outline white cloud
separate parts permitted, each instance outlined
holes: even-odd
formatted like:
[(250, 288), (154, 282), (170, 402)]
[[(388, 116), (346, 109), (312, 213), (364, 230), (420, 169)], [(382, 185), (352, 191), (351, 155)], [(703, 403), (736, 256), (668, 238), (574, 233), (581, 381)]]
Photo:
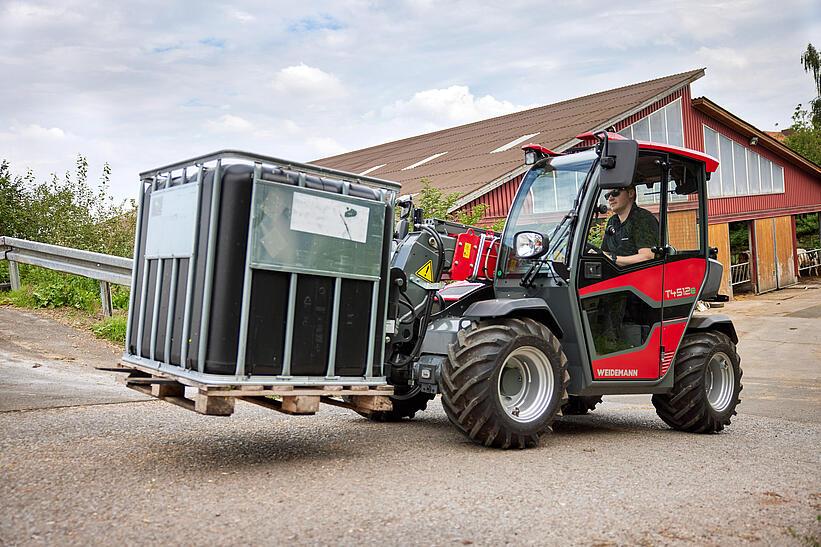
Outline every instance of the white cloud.
[(228, 16), (239, 21), (243, 23), (247, 23), (256, 20), (256, 17), (249, 13), (239, 9), (235, 8), (227, 8), (226, 11)]
[[(434, 0), (275, 2), (266, 10), (253, 0), (205, 3), (197, 9), (168, 8), (158, 18), (156, 9), (135, 10), (123, 2), (88, 3), (82, 0), (0, 0), (0, 65), (5, 79), (0, 91), (0, 159), (8, 159), (17, 171), (31, 165), (39, 176), (72, 168), (78, 151), (94, 165), (111, 162), (114, 190), (124, 197), (134, 196), (137, 171), (226, 147), (247, 149), (298, 161), (312, 159), (704, 66), (708, 74), (694, 85), (694, 96), (704, 94), (744, 119), (763, 128), (788, 125), (794, 107), (815, 95), (814, 85), (797, 60), (806, 44), (821, 34), (819, 0), (781, 0), (776, 10), (768, 0), (695, 0), (685, 3), (653, 4), (616, 0), (594, 13), (584, 3), (564, 2), (545, 19), (533, 16), (536, 4), (519, 0), (497, 3), (438, 2)], [(299, 21), (320, 21), (316, 24), (291, 29)]]
[(736, 49), (725, 47), (715, 48), (701, 47), (696, 51), (695, 56), (699, 60), (700, 64), (708, 66), (714, 71), (721, 72), (728, 69), (732, 70), (739, 69), (743, 69), (749, 66), (749, 59)]
[(326, 157), (341, 154), (350, 150), (345, 147), (332, 138), (328, 137), (314, 137), (306, 139), (306, 145), (311, 148), (312, 153), (309, 157)]
[(253, 128), (253, 124), (247, 120), (241, 117), (229, 114), (221, 115), (217, 120), (210, 120), (206, 122), (206, 128), (214, 132), (243, 132), (251, 130)]
[(343, 86), (337, 77), (318, 68), (301, 63), (301, 64), (284, 68), (277, 72), (273, 78), (272, 85), (275, 91), (295, 97), (304, 97), (315, 98), (320, 97), (331, 98), (344, 95), (345, 91)]
[(421, 118), (442, 124), (460, 124), (489, 118), (513, 112), (525, 108), (504, 100), (500, 100), (490, 95), (475, 97), (467, 86), (454, 85), (443, 89), (431, 89), (418, 92), (409, 100), (400, 100), (382, 109), (382, 116), (386, 118)]
[(66, 133), (61, 129), (57, 127), (46, 128), (36, 124), (31, 124), (21, 128), (12, 128), (12, 132), (16, 133), (22, 136), (34, 139), (62, 139), (66, 137)]
[(14, 2), (7, 5), (6, 10), (7, 14), (13, 18), (18, 19), (27, 19), (32, 21), (44, 18), (51, 18), (63, 15), (65, 10), (57, 8), (52, 8), (25, 2)]

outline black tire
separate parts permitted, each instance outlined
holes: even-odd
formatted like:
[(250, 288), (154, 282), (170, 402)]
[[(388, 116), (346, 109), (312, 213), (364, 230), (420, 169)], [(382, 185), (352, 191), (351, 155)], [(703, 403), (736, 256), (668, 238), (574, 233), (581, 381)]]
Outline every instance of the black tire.
[[(542, 435), (550, 431), (552, 422), (567, 399), (566, 387), (569, 381), (566, 357), (557, 338), (543, 325), (531, 319), (502, 319), (476, 323), (458, 333), (457, 340), (449, 349), (449, 357), (443, 366), (440, 384), (443, 407), (450, 421), (472, 441), (489, 447), (521, 449), (537, 445)], [(508, 406), (513, 398), (503, 395), (502, 374), (509, 375), (511, 370), (508, 357), (517, 355), (511, 362), (523, 367), (520, 355), (527, 354), (540, 362), (545, 387), (541, 395), (535, 395), (534, 403), (522, 403), (526, 414), (533, 412), (533, 417), (518, 418), (518, 405), (512, 410), (506, 409), (501, 400), (506, 398)], [(535, 382), (524, 382), (522, 374), (518, 379), (522, 387), (516, 396), (530, 393)]]
[(393, 407), (391, 411), (356, 412), (362, 416), (377, 422), (396, 422), (406, 419), (412, 419), (417, 412), (425, 410), (429, 401), (434, 398), (434, 394), (424, 393), (415, 388), (402, 389), (396, 388), (397, 393), (402, 393), (395, 397), (391, 397)]
[[(669, 394), (653, 395), (652, 401), (660, 418), (675, 430), (699, 433), (713, 433), (723, 430), (725, 426), (730, 424), (732, 416), (737, 415), (736, 408), (740, 401), (739, 394), (743, 388), (741, 380), (743, 374), (735, 344), (723, 333), (713, 331), (688, 334), (684, 337), (674, 363), (674, 388)], [(727, 386), (723, 405), (717, 410), (708, 398), (707, 383), (712, 376), (710, 372), (711, 363), (725, 364), (733, 369), (726, 374), (734, 380), (732, 386)]]
[(595, 409), (598, 404), (602, 402), (602, 396), (574, 396), (570, 395), (568, 401), (562, 408), (562, 415), (584, 415)]

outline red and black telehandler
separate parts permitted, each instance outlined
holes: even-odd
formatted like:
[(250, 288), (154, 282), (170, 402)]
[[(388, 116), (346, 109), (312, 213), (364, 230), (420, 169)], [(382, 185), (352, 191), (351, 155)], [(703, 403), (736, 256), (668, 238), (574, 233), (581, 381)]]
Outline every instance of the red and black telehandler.
[[(523, 147), (527, 170), (501, 233), (440, 220), (429, 220), (393, 182), (240, 152), (224, 151), (143, 173), (127, 346), (122, 362), (130, 386), (206, 414), (230, 414), (236, 398), (292, 414), (314, 414), (320, 402), (348, 407), (371, 419), (391, 421), (414, 417), (438, 394), (453, 426), (477, 443), (500, 448), (535, 446), (559, 415), (586, 413), (611, 394), (650, 394), (659, 417), (674, 429), (703, 433), (722, 431), (736, 412), (742, 386), (737, 334), (728, 316), (695, 313), (698, 301), (720, 300), (721, 267), (707, 241), (707, 180), (719, 163), (705, 153), (664, 144), (629, 140), (610, 132), (580, 135), (581, 146), (560, 154), (534, 144)], [(438, 294), (449, 280), (471, 280), (470, 291), (454, 301)], [(198, 389), (193, 399), (186, 396), (186, 387)]]

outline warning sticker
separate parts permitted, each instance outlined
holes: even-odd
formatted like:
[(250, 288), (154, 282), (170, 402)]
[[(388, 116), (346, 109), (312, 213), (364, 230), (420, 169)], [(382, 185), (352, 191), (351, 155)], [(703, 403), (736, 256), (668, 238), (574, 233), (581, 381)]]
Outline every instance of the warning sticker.
[(416, 271), (416, 275), (428, 282), (433, 283), (433, 277), (432, 260), (428, 260), (421, 268)]
[(463, 254), (463, 258), (470, 258), (471, 250), (472, 246), (469, 242), (464, 244)]

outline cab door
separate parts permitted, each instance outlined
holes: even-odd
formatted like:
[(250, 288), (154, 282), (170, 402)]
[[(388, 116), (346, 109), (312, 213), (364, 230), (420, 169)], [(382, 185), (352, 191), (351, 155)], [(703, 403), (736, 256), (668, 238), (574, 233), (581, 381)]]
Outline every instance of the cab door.
[(667, 158), (669, 166), (667, 188), (663, 202), (662, 229), (664, 233), (664, 244), (660, 250), (664, 257), (663, 299), (660, 378), (667, 373), (676, 354), (695, 306), (706, 275), (707, 261), (706, 194), (704, 167), (702, 163), (671, 155)]
[[(590, 362), (593, 380), (657, 380), (660, 376), (660, 355), (662, 344), (663, 296), (665, 276), (665, 256), (660, 252), (650, 260), (627, 266), (619, 266), (609, 257), (600, 252), (607, 220), (613, 212), (602, 213), (595, 211), (587, 221), (585, 249), (580, 260), (577, 278), (583, 332)], [(636, 200), (634, 205), (649, 210), (659, 221), (666, 173), (666, 155), (642, 153), (638, 159), (635, 180)], [(609, 191), (601, 190), (598, 205), (606, 205), (607, 201), (603, 196)], [(662, 242), (661, 221), (655, 242)]]

